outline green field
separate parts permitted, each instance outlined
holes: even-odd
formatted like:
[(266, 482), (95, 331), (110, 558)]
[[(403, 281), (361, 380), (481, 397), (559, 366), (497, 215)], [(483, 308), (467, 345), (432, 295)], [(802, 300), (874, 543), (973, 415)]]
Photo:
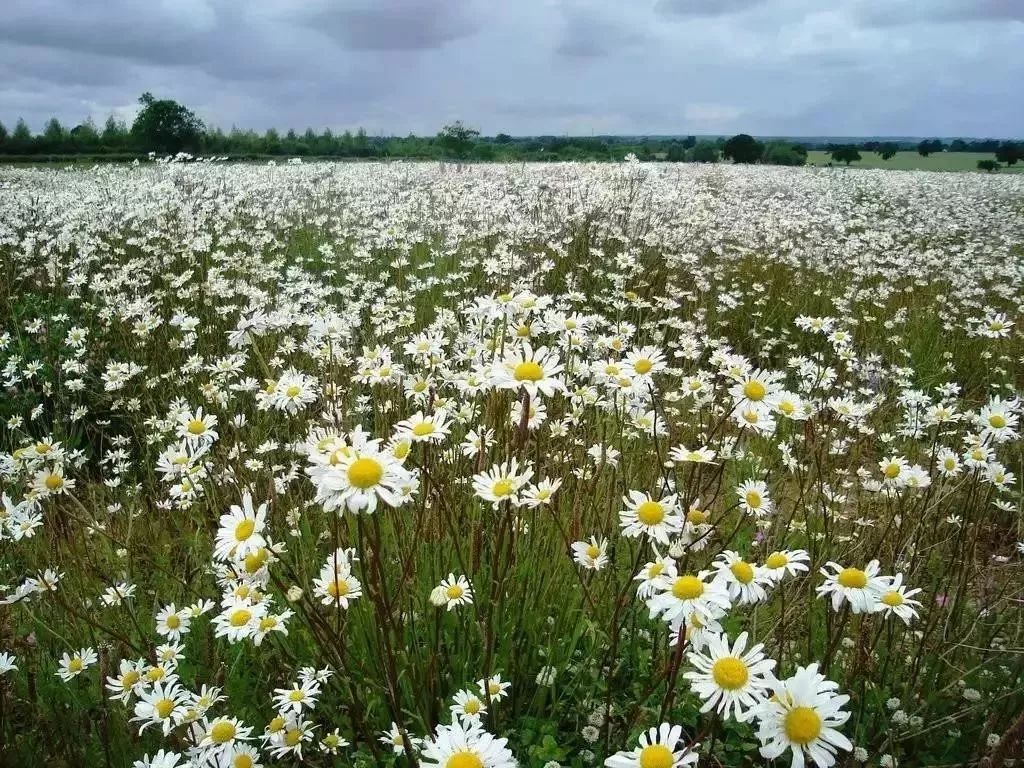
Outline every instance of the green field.
[[(883, 160), (881, 156), (875, 153), (861, 151), (862, 161), (851, 163), (851, 167), (892, 169), (899, 170), (960, 171), (970, 170), (976, 172), (978, 160), (995, 159), (991, 153), (956, 153), (944, 152), (923, 157), (915, 151), (900, 151), (890, 160)], [(827, 164), (831, 159), (826, 151), (808, 151), (808, 164), (821, 165)], [(1024, 171), (1024, 165), (1018, 164), (1012, 167), (1002, 166), (1000, 173)]]

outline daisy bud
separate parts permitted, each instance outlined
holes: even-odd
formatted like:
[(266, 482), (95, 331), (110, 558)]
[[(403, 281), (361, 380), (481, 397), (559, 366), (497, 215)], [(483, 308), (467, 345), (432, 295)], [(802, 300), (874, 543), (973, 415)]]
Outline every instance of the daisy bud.
[(289, 602), (296, 602), (301, 599), (303, 594), (303, 590), (297, 585), (293, 585), (287, 590), (286, 596)]

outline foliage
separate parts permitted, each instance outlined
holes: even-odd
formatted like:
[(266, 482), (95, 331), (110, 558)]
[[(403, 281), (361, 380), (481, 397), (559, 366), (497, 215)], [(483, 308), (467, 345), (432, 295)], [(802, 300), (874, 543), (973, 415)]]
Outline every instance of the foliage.
[(195, 152), (200, 149), (204, 124), (187, 108), (175, 101), (167, 99), (158, 100), (148, 92), (139, 97), (141, 108), (131, 127), (131, 134), (143, 150), (164, 154), (173, 154), (184, 151)]
[(850, 144), (845, 145), (837, 145), (828, 151), (833, 160), (844, 163), (848, 165), (852, 162), (860, 160), (861, 156), (857, 146)]
[(748, 164), (758, 162), (761, 158), (764, 148), (762, 144), (748, 134), (738, 134), (726, 141), (722, 150), (722, 156), (736, 163)]

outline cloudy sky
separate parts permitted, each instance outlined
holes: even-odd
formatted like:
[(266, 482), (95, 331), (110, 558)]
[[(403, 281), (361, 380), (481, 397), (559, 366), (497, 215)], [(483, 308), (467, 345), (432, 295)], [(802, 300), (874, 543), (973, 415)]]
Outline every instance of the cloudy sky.
[(100, 124), (111, 112), (130, 119), (141, 91), (182, 101), (207, 122), (225, 128), (365, 128), (372, 134), (434, 133), (445, 123), (459, 118), (489, 134), (693, 134), (747, 132), (763, 135), (868, 135), (1021, 136), (1024, 132), (1024, 0), (1, 0), (0, 5), (0, 119), (10, 128), (20, 115), (36, 130), (52, 115), (71, 126), (90, 115)]

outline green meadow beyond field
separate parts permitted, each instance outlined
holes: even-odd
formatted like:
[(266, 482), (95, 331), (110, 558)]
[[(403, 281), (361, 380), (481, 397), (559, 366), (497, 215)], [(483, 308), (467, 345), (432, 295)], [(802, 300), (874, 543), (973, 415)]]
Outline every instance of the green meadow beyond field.
[[(1021, 765), (1024, 712), (1024, 533), (1020, 389), (1024, 380), (1024, 175), (831, 169), (812, 151), (812, 167), (624, 162), (507, 164), (146, 161), (130, 166), (0, 168), (0, 765), (57, 768), (257, 768), (280, 765), (440, 768), (937, 767)], [(872, 154), (856, 166), (974, 171), (978, 155), (900, 153), (888, 162)]]
[[(988, 153), (974, 152), (939, 152), (923, 156), (916, 151), (898, 151), (890, 160), (883, 159), (881, 155), (866, 150), (861, 153), (861, 160), (851, 162), (849, 168), (870, 168), (906, 170), (955, 171), (978, 171), (978, 161), (992, 161), (993, 155)], [(834, 161), (826, 151), (811, 150), (807, 154), (807, 162), (816, 166), (823, 166), (831, 162), (835, 165), (842, 167), (843, 163)], [(1024, 171), (1024, 162), (1011, 165), (1001, 165), (996, 172), (1003, 173), (1019, 173)]]

